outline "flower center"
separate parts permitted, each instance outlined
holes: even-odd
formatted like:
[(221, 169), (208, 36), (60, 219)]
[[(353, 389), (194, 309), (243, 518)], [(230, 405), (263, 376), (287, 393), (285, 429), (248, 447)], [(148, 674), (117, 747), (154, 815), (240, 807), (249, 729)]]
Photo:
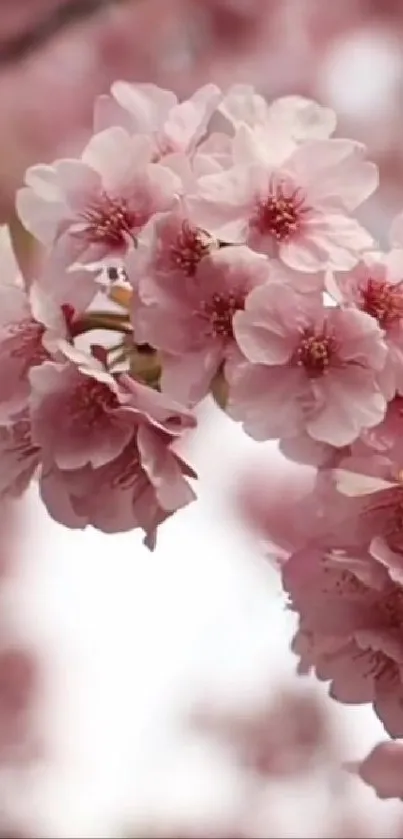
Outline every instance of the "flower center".
[(116, 395), (107, 385), (88, 376), (83, 376), (83, 380), (76, 386), (72, 395), (70, 403), (70, 410), (73, 418), (78, 418), (81, 426), (91, 427), (93, 425), (104, 419), (107, 412), (115, 410), (120, 406)]
[(249, 225), (263, 235), (270, 235), (279, 243), (286, 242), (301, 231), (305, 214), (310, 210), (305, 204), (305, 198), (301, 190), (292, 186), (283, 180), (276, 183), (271, 180), (268, 196), (264, 198), (260, 197), (257, 200), (254, 213)]
[(333, 337), (323, 333), (316, 333), (310, 330), (305, 330), (296, 351), (296, 361), (297, 365), (303, 367), (311, 378), (315, 378), (324, 375), (328, 370), (332, 360), (337, 350), (337, 343)]
[(209, 252), (211, 245), (211, 241), (209, 241), (203, 231), (197, 228), (192, 228), (187, 221), (184, 221), (174, 243), (169, 247), (169, 257), (171, 265), (181, 271), (188, 276), (194, 276), (201, 259)]
[(403, 317), (403, 283), (398, 283), (394, 285), (385, 281), (369, 278), (365, 287), (360, 289), (361, 299), (361, 306), (362, 310), (374, 317), (382, 328), (386, 329), (400, 321)]
[(235, 313), (244, 308), (245, 296), (240, 293), (226, 293), (216, 293), (208, 300), (202, 302), (201, 307), (200, 314), (208, 323), (208, 333), (214, 337), (233, 339), (234, 335), (233, 330), (233, 318)]
[(78, 235), (82, 235), (90, 242), (94, 244), (102, 244), (111, 249), (123, 248), (126, 244), (128, 236), (134, 240), (133, 229), (143, 226), (149, 218), (145, 212), (137, 212), (130, 208), (127, 199), (110, 197), (106, 193), (102, 193), (100, 197), (92, 202), (80, 215), (80, 219), (84, 224)]

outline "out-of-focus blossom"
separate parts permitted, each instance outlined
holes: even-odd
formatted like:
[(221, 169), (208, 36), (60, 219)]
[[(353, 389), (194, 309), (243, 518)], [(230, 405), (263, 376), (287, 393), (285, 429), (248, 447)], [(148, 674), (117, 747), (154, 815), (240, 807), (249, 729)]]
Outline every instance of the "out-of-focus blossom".
[(261, 702), (257, 707), (237, 713), (229, 709), (225, 712), (213, 709), (209, 712), (202, 712), (196, 716), (196, 722), (205, 730), (230, 747), (242, 767), (266, 778), (280, 779), (294, 776), (306, 771), (325, 758), (334, 760), (337, 747), (329, 717), (323, 703), (315, 695), (280, 689), (273, 698), (265, 703)]
[(373, 787), (380, 798), (396, 798), (403, 799), (403, 743), (390, 741), (378, 744), (362, 762), (351, 768), (356, 770), (362, 779), (369, 785)]

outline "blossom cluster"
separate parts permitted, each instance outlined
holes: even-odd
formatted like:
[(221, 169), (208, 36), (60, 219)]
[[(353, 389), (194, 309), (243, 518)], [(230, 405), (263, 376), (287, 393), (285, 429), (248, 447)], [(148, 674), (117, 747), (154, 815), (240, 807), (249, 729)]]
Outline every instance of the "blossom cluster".
[[(380, 423), (400, 385), (400, 348), (399, 221), (394, 224), (392, 253), (384, 257), (354, 213), (377, 187), (377, 170), (360, 143), (333, 137), (337, 122), (332, 111), (301, 97), (286, 97), (269, 104), (247, 85), (234, 85), (225, 93), (212, 83), (201, 88), (188, 100), (179, 102), (174, 94), (150, 84), (117, 83), (94, 104), (94, 134), (79, 157), (29, 168), (16, 200), (17, 213), (26, 229), (44, 246), (43, 264), (39, 276), (30, 285), (19, 276), (6, 231), (3, 235), (0, 419), (3, 462), (2, 493), (19, 493), (37, 474), (42, 498), (52, 516), (69, 527), (92, 525), (108, 532), (142, 527), (151, 546), (159, 523), (195, 497), (188, 480), (196, 476), (175, 450), (176, 441), (196, 425), (194, 408), (211, 392), (254, 439), (295, 441), (304, 436), (315, 445), (350, 446), (363, 431)], [(120, 342), (112, 346), (105, 338), (118, 332)], [(92, 331), (101, 336), (101, 343), (91, 343)], [(337, 298), (328, 305), (326, 288)]]
[[(160, 523), (194, 499), (194, 472), (177, 451), (182, 439), (196, 427), (197, 405), (209, 395), (256, 441), (278, 440), (287, 457), (318, 468), (313, 488), (285, 495), (275, 517), (267, 500), (256, 502), (269, 539), (282, 551), (284, 586), (301, 623), (294, 644), (303, 672), (314, 667), (320, 679), (330, 680), (332, 694), (342, 702), (371, 702), (392, 737), (403, 736), (403, 585), (402, 488), (403, 450), (400, 433), (403, 404), (403, 215), (393, 221), (388, 251), (383, 251), (359, 219), (360, 206), (377, 190), (378, 174), (361, 143), (337, 137), (335, 113), (298, 95), (268, 103), (249, 86), (236, 84), (224, 91), (209, 83), (184, 102), (155, 85), (118, 82), (95, 103), (93, 135), (80, 156), (29, 168), (15, 203), (24, 228), (43, 246), (42, 269), (31, 283), (19, 273), (7, 230), (3, 228), (0, 324), (0, 403), (1, 495), (18, 496), (35, 476), (49, 514), (72, 529), (93, 526), (110, 533), (141, 527), (151, 548)], [(287, 519), (282, 540), (282, 511)]]

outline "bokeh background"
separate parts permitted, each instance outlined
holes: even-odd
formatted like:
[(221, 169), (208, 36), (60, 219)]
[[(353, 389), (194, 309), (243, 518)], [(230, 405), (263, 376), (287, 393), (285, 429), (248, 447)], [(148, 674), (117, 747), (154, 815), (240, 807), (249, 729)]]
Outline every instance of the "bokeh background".
[[(142, 837), (196, 839), (288, 837), (402, 837), (403, 805), (377, 801), (374, 794), (339, 766), (342, 762), (361, 758), (383, 736), (382, 727), (367, 708), (339, 707), (326, 697), (326, 688), (296, 676), (294, 659), (289, 647), (294, 626), (280, 589), (278, 575), (256, 534), (247, 529), (236, 501), (237, 491), (254, 465), (275, 483), (280, 465), (276, 446), (249, 441), (208, 399), (200, 410), (200, 429), (186, 444), (199, 477), (199, 502), (163, 525), (156, 553), (150, 556), (137, 533), (118, 536), (69, 532), (48, 519), (33, 488), (17, 510), (2, 510), (4, 563), (0, 563), (2, 641), (0, 645), (0, 837)], [(199, 0), (0, 0), (0, 219), (10, 224), (24, 270), (35, 272), (36, 255), (13, 214), (14, 195), (28, 165), (79, 152), (91, 132), (93, 101), (117, 79), (153, 82), (185, 96), (209, 80), (224, 87), (236, 81), (253, 83), (269, 100), (291, 92), (311, 97), (338, 111), (338, 134), (363, 140), (380, 169), (381, 188), (365, 209), (365, 221), (382, 240), (395, 213), (403, 208), (403, 5), (398, 0)]]

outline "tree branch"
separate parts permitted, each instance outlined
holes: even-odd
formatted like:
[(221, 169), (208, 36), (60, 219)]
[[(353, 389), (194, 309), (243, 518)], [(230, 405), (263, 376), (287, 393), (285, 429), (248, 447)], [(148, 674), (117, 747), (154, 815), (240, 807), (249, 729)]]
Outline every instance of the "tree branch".
[(20, 34), (2, 43), (0, 38), (0, 66), (11, 64), (24, 59), (42, 46), (64, 29), (85, 20), (111, 6), (128, 2), (128, 0), (65, 0), (61, 0), (60, 5), (48, 14), (37, 21)]

